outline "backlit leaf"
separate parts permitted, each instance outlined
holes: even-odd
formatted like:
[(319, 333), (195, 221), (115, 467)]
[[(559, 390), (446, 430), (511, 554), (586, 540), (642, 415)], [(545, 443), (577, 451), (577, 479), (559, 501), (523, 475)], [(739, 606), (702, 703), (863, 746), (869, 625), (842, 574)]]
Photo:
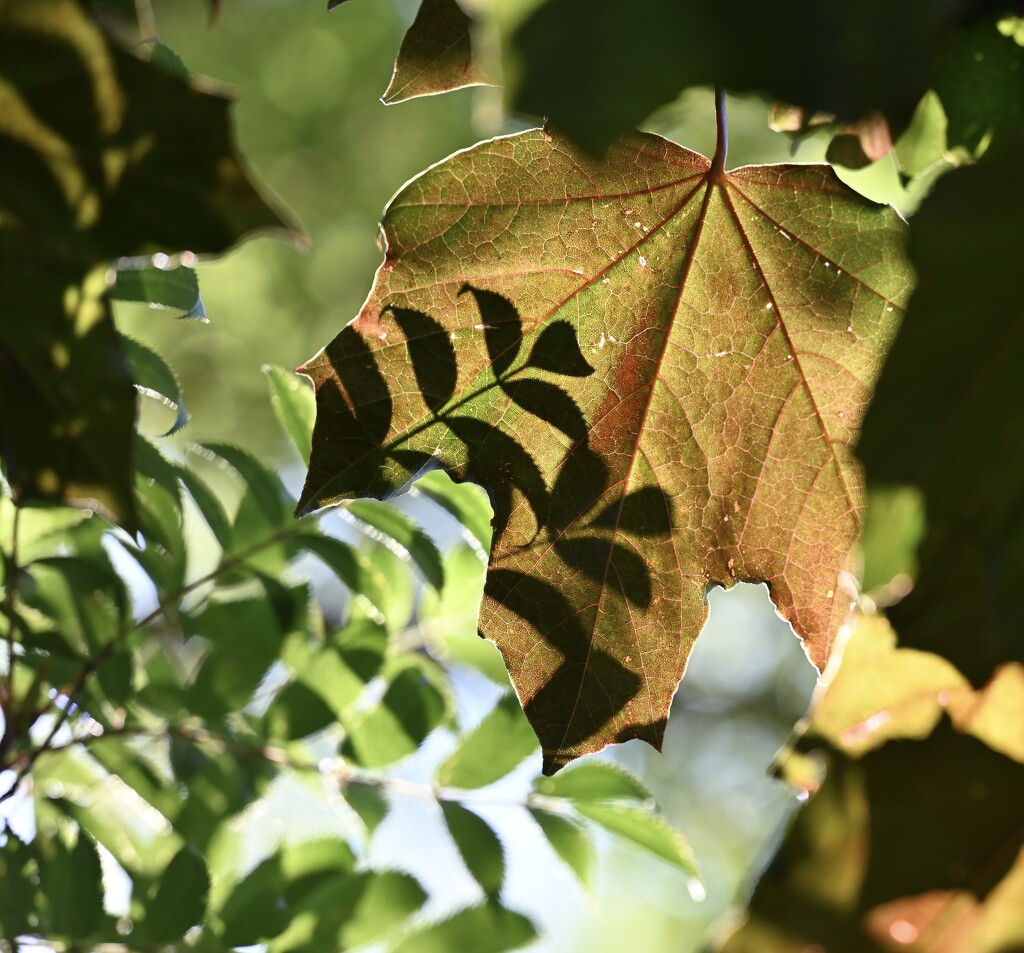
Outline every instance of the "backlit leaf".
[(538, 808), (531, 808), (530, 812), (558, 857), (566, 864), (584, 887), (588, 886), (596, 857), (596, 853), (592, 838), (586, 829), (576, 820)]
[(407, 937), (394, 947), (394, 953), (450, 953), (454, 950), (471, 950), (475, 953), (499, 953), (520, 948), (536, 938), (537, 932), (533, 924), (526, 917), (504, 908), (494, 901), (465, 909), (444, 920), (425, 927)]
[(271, 395), (272, 405), (280, 423), (298, 451), (304, 462), (308, 464), (311, 444), (311, 437), (315, 416), (315, 400), (306, 380), (276, 365), (266, 365), (263, 369), (267, 377)]
[[(872, 205), (844, 188), (824, 166), (766, 166), (721, 173), (707, 159), (653, 136), (638, 136), (618, 142), (602, 165), (545, 132), (534, 131), (477, 145), (430, 169), (395, 197), (384, 218), (388, 254), (367, 304), (354, 322), (304, 368), (318, 385), (318, 419), (302, 511), (362, 493), (383, 496), (405, 487), (432, 460), (488, 489), (494, 511), (494, 536), (479, 629), (498, 644), (544, 752), (547, 772), (611, 742), (639, 737), (660, 746), (668, 705), (706, 612), (707, 586), (766, 579), (777, 604), (821, 667), (851, 602), (843, 580), (860, 524), (861, 478), (850, 449), (912, 278), (901, 254), (905, 226), (893, 210)], [(410, 379), (422, 357), (394, 315), (401, 308), (428, 315), (453, 340), (458, 384), (445, 404), (421, 395)], [(434, 362), (416, 372), (418, 382), (437, 372)]]
[(554, 778), (541, 778), (536, 781), (534, 787), (536, 793), (551, 797), (565, 798), (581, 802), (593, 802), (630, 800), (642, 802), (652, 798), (651, 792), (642, 782), (617, 765), (599, 761), (587, 761)]
[(692, 849), (680, 833), (661, 815), (643, 807), (621, 804), (611, 804), (582, 802), (575, 805), (577, 811), (586, 818), (597, 823), (610, 832), (645, 850), (682, 871), (692, 879), (699, 880), (700, 875)]
[(498, 780), (515, 768), (537, 748), (537, 741), (514, 694), (506, 693), (472, 731), (462, 738), (458, 746), (437, 768), (436, 779), (441, 786), (468, 789), (483, 787)]
[(201, 923), (205, 913), (210, 880), (206, 865), (201, 855), (191, 847), (185, 846), (177, 853), (160, 876), (155, 889), (145, 904), (146, 914), (138, 934), (146, 940), (155, 943), (167, 942), (179, 939), (192, 927)]
[(488, 76), (474, 52), (471, 30), (473, 21), (456, 0), (422, 0), (415, 20), (404, 37), (396, 61), (392, 79), (381, 100), (389, 105), (412, 98), (488, 83)]
[(444, 571), (440, 555), (434, 541), (407, 516), (392, 506), (373, 500), (359, 500), (347, 505), (346, 511), (357, 520), (382, 534), (407, 552), (425, 580), (439, 591), (444, 586)]
[(155, 307), (181, 312), (183, 318), (205, 319), (206, 315), (201, 301), (197, 276), (193, 268), (185, 266), (161, 268), (148, 264), (137, 267), (128, 266), (128, 262), (134, 264), (134, 260), (129, 259), (121, 261), (117, 270), (115, 283), (110, 293), (113, 299), (148, 303)]
[(347, 736), (342, 748), (342, 755), (367, 768), (375, 768), (387, 765), (413, 754), (429, 733), (439, 725), (446, 712), (446, 700), (438, 689), (416, 664), (410, 663), (401, 668), (392, 678), (384, 695), (379, 703), (357, 714), (346, 724)]
[(449, 831), (469, 871), (488, 897), (496, 898), (501, 890), (505, 872), (504, 849), (499, 839), (489, 824), (477, 814), (453, 801), (442, 801), (440, 805)]
[(176, 415), (173, 424), (163, 435), (167, 436), (172, 435), (182, 429), (188, 422), (189, 418), (180, 389), (180, 385), (173, 371), (155, 351), (122, 334), (120, 338), (125, 357), (130, 367), (133, 382), (140, 393), (158, 400), (174, 410)]

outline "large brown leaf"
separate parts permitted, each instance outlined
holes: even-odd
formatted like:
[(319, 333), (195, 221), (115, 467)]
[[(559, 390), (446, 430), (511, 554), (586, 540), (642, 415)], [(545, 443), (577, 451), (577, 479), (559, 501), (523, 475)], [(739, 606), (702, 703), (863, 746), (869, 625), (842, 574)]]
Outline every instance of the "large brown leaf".
[(639, 737), (659, 746), (672, 694), (707, 613), (706, 589), (747, 579), (765, 580), (817, 665), (822, 665), (851, 602), (843, 580), (860, 522), (861, 478), (850, 449), (911, 281), (901, 252), (905, 226), (894, 211), (870, 204), (846, 189), (825, 166), (764, 166), (723, 173), (707, 159), (654, 136), (622, 139), (599, 164), (541, 130), (480, 144), (441, 163), (410, 183), (392, 202), (383, 221), (388, 254), (359, 317), (304, 368), (317, 384), (318, 412), (312, 460), (300, 507), (306, 510), (358, 494), (386, 495), (407, 486), (431, 461), (487, 487), (494, 507), (494, 542), (479, 627), (500, 647), (524, 707), (543, 744), (547, 771), (612, 742)]

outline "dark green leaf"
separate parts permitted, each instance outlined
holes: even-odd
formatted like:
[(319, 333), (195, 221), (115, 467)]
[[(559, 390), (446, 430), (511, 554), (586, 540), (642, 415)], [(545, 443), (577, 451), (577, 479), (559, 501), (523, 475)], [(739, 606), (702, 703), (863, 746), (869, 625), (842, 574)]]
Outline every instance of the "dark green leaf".
[(41, 849), (43, 860), (41, 874), (41, 887), (49, 909), (49, 929), (55, 935), (76, 942), (84, 941), (95, 934), (104, 920), (102, 875), (99, 858), (94, 844), (81, 832), (74, 847), (69, 850), (56, 836), (44, 839)]
[(377, 785), (356, 781), (348, 782), (344, 789), (344, 797), (346, 802), (359, 817), (366, 829), (367, 834), (371, 836), (387, 815), (389, 807), (387, 800)]
[(242, 480), (262, 514), (270, 524), (277, 525), (284, 522), (290, 506), (286, 491), (277, 474), (248, 452), (237, 446), (221, 443), (209, 443), (198, 446), (197, 452), (211, 459), (218, 459), (229, 466)]
[(307, 531), (297, 536), (297, 541), (302, 548), (316, 556), (356, 595), (364, 598), (379, 612), (386, 603), (387, 578), (365, 555), (354, 549), (347, 543), (319, 532)]
[(193, 620), (193, 632), (209, 640), (210, 648), (188, 693), (192, 710), (207, 717), (213, 717), (242, 707), (249, 701), (267, 669), (278, 658), (283, 634), (267, 598), (248, 598), (219, 602), (210, 602)]
[(220, 546), (226, 551), (230, 551), (232, 547), (231, 523), (222, 504), (217, 496), (194, 470), (186, 466), (178, 466), (175, 471), (182, 484), (188, 491)]
[(155, 890), (145, 905), (145, 917), (137, 929), (139, 939), (153, 943), (166, 943), (180, 940), (191, 927), (202, 922), (205, 914), (210, 883), (210, 879), (204, 859), (193, 847), (185, 846), (177, 853), (159, 878)]
[(130, 260), (123, 260), (118, 267), (115, 284), (111, 292), (111, 297), (121, 300), (149, 303), (154, 306), (180, 312), (183, 318), (205, 319), (206, 315), (201, 301), (197, 276), (192, 268), (184, 266), (161, 268), (147, 263), (135, 268)]
[(393, 677), (382, 700), (372, 707), (355, 715), (347, 724), (347, 735), (342, 750), (344, 756), (367, 768), (383, 767), (414, 753), (430, 732), (439, 725), (446, 712), (447, 706), (444, 697), (418, 666), (410, 663)]
[(158, 66), (138, 60), (108, 39), (80, 0), (55, 0), (49, 3), (6, 3), (0, 25), (0, 73), (6, 92), (0, 111), (0, 223), (0, 400), (6, 411), (0, 418), (0, 454), (16, 499), (97, 499), (134, 530), (135, 519), (130, 480), (136, 394), (108, 312), (108, 262), (124, 256), (147, 255), (160, 246), (171, 251), (222, 252), (249, 230), (280, 225), (280, 219), (257, 194), (233, 151), (225, 98), (197, 90)]
[(421, 929), (406, 938), (394, 948), (394, 953), (451, 953), (455, 950), (471, 950), (475, 953), (497, 953), (517, 949), (529, 943), (539, 935), (530, 920), (493, 902), (468, 908), (447, 919)]
[(94, 652), (114, 640), (119, 634), (128, 613), (128, 597), (123, 583), (104, 556), (94, 557), (67, 556), (39, 560), (31, 566), (32, 587), (22, 595), (26, 602), (43, 612), (53, 621), (62, 638), (84, 655)]
[(442, 786), (469, 789), (479, 788), (497, 781), (515, 768), (538, 749), (538, 741), (524, 714), (514, 693), (506, 693), (477, 726), (461, 740), (458, 746), (439, 766), (436, 773), (437, 783)]
[(335, 723), (335, 713), (319, 694), (303, 682), (291, 682), (274, 699), (265, 717), (270, 737), (292, 740), (305, 737), (321, 730)]
[(440, 805), (449, 831), (468, 870), (489, 898), (496, 900), (501, 890), (505, 873), (504, 848), (490, 825), (475, 813), (453, 801), (441, 801)]
[[(33, 876), (38, 877), (38, 861), (35, 850), (31, 844), (23, 844), (8, 828), (3, 835), (4, 842), (0, 848), (0, 882), (4, 883), (0, 894), (0, 936), (13, 937), (30, 933), (29, 915), (40, 907), (38, 886), (32, 880)], [(48, 924), (36, 924), (37, 927), (45, 929)]]
[(284, 894), (286, 883), (279, 855), (275, 855), (256, 866), (231, 890), (223, 904), (206, 928), (226, 947), (250, 945), (273, 938), (286, 928), (291, 919)]
[(957, 33), (945, 52), (934, 84), (947, 118), (947, 139), (950, 147), (963, 146), (972, 154), (977, 154), (990, 147), (998, 148), (1005, 144), (1007, 136), (1024, 133), (1024, 47), (997, 29), (998, 17), (987, 17)]
[[(895, 5), (882, 0), (866, 0), (858, 4), (772, 5), (746, 0), (725, 6), (658, 0), (646, 3), (640, 16), (634, 7), (614, 0), (551, 0), (530, 6), (530, 12), (511, 38), (512, 106), (518, 110), (549, 118), (555, 126), (596, 151), (641, 122), (658, 106), (670, 101), (685, 87), (721, 85), (733, 91), (757, 92), (803, 107), (808, 114), (825, 112), (853, 122), (878, 108), (900, 128), (930, 84), (929, 76), (953, 29), (980, 4), (957, 0), (911, 0)], [(658, 68), (637, 69), (637, 56)]]
[(911, 594), (890, 611), (902, 646), (943, 654), (977, 686), (986, 682), (999, 662), (1024, 661), (1024, 609), (1018, 581), (1024, 576), (1024, 509), (1024, 448), (1012, 409), (1024, 401), (1024, 311), (1016, 286), (1006, 279), (1019, 269), (1019, 243), (1024, 217), (1024, 192), (1003, 187), (1024, 164), (1024, 141), (1012, 141), (974, 166), (943, 177), (912, 223), (909, 252), (920, 277), (903, 327), (880, 379), (858, 448), (872, 489), (908, 485), (923, 499), (928, 531), (917, 554), (918, 580)]

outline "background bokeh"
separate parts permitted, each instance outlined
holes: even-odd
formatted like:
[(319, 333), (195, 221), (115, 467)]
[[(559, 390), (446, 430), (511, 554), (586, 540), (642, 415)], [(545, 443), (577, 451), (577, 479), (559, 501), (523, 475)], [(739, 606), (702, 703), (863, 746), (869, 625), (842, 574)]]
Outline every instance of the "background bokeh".
[[(238, 99), (234, 114), (239, 148), (257, 180), (302, 223), (303, 241), (256, 237), (221, 260), (200, 262), (198, 271), (209, 324), (171, 321), (162, 312), (122, 305), (117, 315), (121, 328), (158, 350), (179, 373), (192, 420), (181, 439), (227, 439), (274, 460), (296, 480), (301, 477), (273, 422), (261, 367), (268, 362), (293, 367), (310, 357), (358, 312), (381, 258), (376, 227), (386, 201), (413, 175), (456, 150), (523, 124), (501, 119), (499, 94), (492, 90), (463, 91), (389, 107), (379, 104), (402, 34), (415, 13), (416, 0), (354, 0), (328, 16), (324, 0), (227, 0), (218, 25), (208, 30), (205, 0), (157, 0), (154, 5), (160, 38), (178, 53), (192, 72), (226, 88)], [(505, 904), (534, 917), (545, 934), (533, 951), (615, 953), (632, 947), (651, 953), (699, 950), (709, 929), (748, 889), (798, 802), (793, 791), (767, 775), (774, 755), (805, 708), (815, 677), (789, 627), (775, 615), (764, 587), (743, 586), (711, 594), (712, 612), (673, 707), (662, 757), (635, 741), (608, 753), (645, 778), (666, 812), (693, 844), (705, 878), (706, 899), (679, 872), (624, 846), (602, 838), (600, 866), (591, 895), (585, 895), (516, 806), (515, 777), (488, 802), (473, 802), (502, 834), (510, 859)], [(411, 870), (432, 890), (430, 912), (439, 916), (471, 900), (476, 889), (448, 840), (436, 804), (395, 796), (393, 811), (374, 839), (371, 860)], [(766, 102), (730, 100), (732, 164), (787, 160), (791, 143), (768, 129)], [(652, 118), (651, 127), (693, 148), (708, 151), (715, 141), (712, 95), (697, 90)], [(304, 836), (338, 828), (330, 805), (307, 803), (299, 789), (286, 789), (263, 804), (277, 829)], [(494, 685), (467, 670), (454, 672), (463, 722), (472, 725), (494, 699)], [(452, 744), (442, 733), (399, 770), (400, 776), (423, 781)], [(893, 169), (881, 164), (854, 179), (873, 198), (902, 199)], [(820, 159), (825, 142), (812, 140), (801, 147), (797, 159)], [(530, 762), (521, 771), (523, 786), (539, 765)], [(262, 829), (267, 817), (249, 819)]]

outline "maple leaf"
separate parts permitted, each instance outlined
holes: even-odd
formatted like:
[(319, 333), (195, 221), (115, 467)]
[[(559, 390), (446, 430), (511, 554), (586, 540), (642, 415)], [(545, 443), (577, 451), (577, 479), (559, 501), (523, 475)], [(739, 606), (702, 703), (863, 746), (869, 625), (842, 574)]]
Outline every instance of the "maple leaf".
[(479, 144), (444, 161), (409, 183), (389, 205), (383, 223), (388, 252), (360, 315), (303, 368), (317, 386), (318, 414), (311, 461), (300, 512), (358, 494), (386, 495), (402, 489), (435, 460), (460, 480), (478, 480), (492, 496), (494, 535), (479, 629), (497, 644), (544, 751), (546, 772), (609, 743), (638, 737), (660, 747), (670, 701), (707, 613), (708, 587), (764, 579), (817, 666), (823, 665), (851, 601), (844, 580), (861, 519), (861, 476), (851, 449), (884, 353), (895, 331), (912, 276), (902, 254), (905, 224), (892, 209), (875, 206), (851, 192), (824, 166), (752, 166), (732, 171), (658, 137), (638, 134), (617, 142), (602, 163), (541, 130)]

